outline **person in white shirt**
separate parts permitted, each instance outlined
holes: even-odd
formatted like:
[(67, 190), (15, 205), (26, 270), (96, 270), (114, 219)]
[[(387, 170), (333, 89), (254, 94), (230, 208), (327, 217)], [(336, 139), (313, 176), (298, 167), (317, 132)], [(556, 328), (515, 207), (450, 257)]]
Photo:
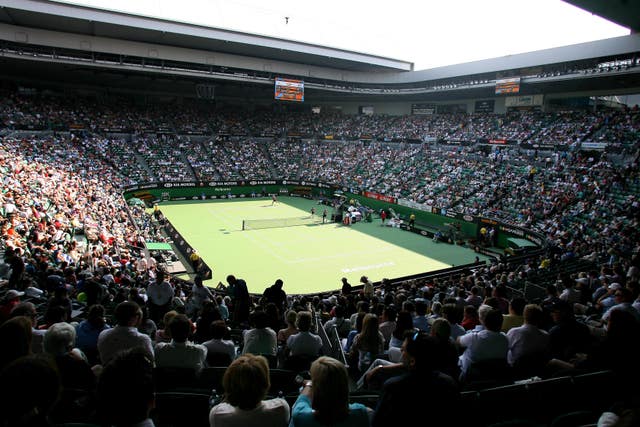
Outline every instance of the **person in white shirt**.
[(287, 340), (286, 347), (287, 356), (306, 356), (311, 358), (319, 356), (322, 346), (322, 339), (317, 335), (310, 332), (312, 324), (312, 316), (310, 312), (306, 311), (299, 311), (297, 318), (297, 327), (299, 332), (290, 336)]
[(502, 324), (502, 314), (500, 310), (492, 309), (484, 317), (480, 317), (481, 322), (484, 326), (484, 329), (477, 332), (471, 332), (461, 336), (457, 340), (458, 345), (466, 350), (459, 358), (461, 370), (461, 376), (464, 378), (468, 373), (473, 364), (484, 361), (492, 361), (503, 360), (506, 364), (509, 343), (505, 335), (500, 332)]
[(191, 302), (189, 305), (189, 311), (191, 311), (186, 313), (193, 319), (199, 314), (203, 307), (205, 301), (211, 301), (216, 302), (215, 297), (209, 289), (203, 285), (203, 281), (201, 276), (196, 276), (194, 279), (194, 283), (192, 287), (191, 292), (189, 299)]
[(236, 358), (236, 350), (234, 342), (225, 338), (228, 334), (229, 330), (224, 321), (222, 320), (217, 320), (212, 322), (210, 330), (213, 338), (201, 344), (207, 348), (207, 359), (209, 366), (215, 366), (217, 362), (211, 362), (214, 360), (219, 360), (223, 359), (225, 355), (228, 356), (229, 363)]
[[(544, 330), (540, 329), (544, 319), (544, 315), (541, 307), (535, 304), (530, 304), (525, 306), (523, 314), (524, 316), (524, 324), (519, 327), (515, 327), (509, 330), (506, 335), (509, 342), (508, 363), (513, 366), (524, 359), (537, 358), (536, 366), (540, 366), (550, 358), (550, 341), (549, 334)], [(527, 363), (533, 363), (532, 360)]]
[(374, 288), (373, 284), (369, 279), (367, 276), (363, 276), (359, 279), (363, 286), (363, 296), (368, 299), (372, 298), (374, 293)]
[(193, 326), (190, 320), (184, 314), (178, 314), (172, 319), (168, 325), (172, 340), (168, 343), (158, 343), (155, 348), (155, 359), (157, 367), (182, 368), (192, 368), (197, 371), (201, 370), (205, 364), (207, 353), (207, 349), (204, 345), (194, 344), (187, 341), (189, 336), (192, 332)]
[(155, 280), (149, 283), (146, 294), (148, 298), (149, 316), (154, 322), (158, 323), (162, 318), (166, 312), (170, 310), (170, 306), (174, 296), (174, 289), (166, 278), (167, 277), (166, 273), (162, 271), (158, 271)]
[(137, 328), (143, 316), (140, 306), (134, 302), (126, 301), (119, 304), (115, 309), (114, 314), (117, 324), (114, 328), (102, 331), (98, 338), (98, 350), (100, 358), (102, 364), (105, 365), (119, 353), (129, 349), (141, 347), (150, 359), (154, 359), (154, 352), (150, 337), (139, 332)]
[(242, 354), (250, 353), (258, 355), (273, 356), (274, 358), (277, 354), (277, 333), (268, 327), (269, 317), (263, 310), (258, 310), (251, 313), (250, 322), (254, 328), (243, 331), (243, 347)]

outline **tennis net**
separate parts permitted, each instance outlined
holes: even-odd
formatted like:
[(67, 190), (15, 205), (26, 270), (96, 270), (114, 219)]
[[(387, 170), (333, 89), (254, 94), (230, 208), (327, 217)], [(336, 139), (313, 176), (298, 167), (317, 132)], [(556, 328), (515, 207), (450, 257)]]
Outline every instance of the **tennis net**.
[(313, 216), (307, 216), (305, 217), (292, 217), (284, 218), (262, 219), (243, 220), (242, 225), (242, 230), (253, 230), (271, 228), (277, 228), (307, 225), (319, 224), (323, 221), (321, 217)]

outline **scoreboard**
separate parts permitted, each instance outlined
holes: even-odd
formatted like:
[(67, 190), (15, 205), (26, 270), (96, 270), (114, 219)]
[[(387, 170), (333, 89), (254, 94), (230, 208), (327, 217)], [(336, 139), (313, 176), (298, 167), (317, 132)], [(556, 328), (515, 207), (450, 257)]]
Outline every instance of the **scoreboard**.
[(519, 93), (520, 87), (520, 77), (516, 78), (500, 79), (496, 80), (495, 90), (495, 94), (508, 94)]
[(304, 83), (302, 80), (298, 80), (281, 78), (275, 78), (275, 100), (284, 101), (304, 102)]

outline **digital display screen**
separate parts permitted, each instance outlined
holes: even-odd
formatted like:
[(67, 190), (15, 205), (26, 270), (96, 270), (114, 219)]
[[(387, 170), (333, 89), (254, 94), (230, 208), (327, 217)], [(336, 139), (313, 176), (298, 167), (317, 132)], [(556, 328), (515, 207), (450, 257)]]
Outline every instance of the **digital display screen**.
[(275, 100), (284, 101), (304, 102), (304, 82), (300, 80), (288, 79), (280, 78), (276, 78), (275, 83)]
[(506, 94), (519, 93), (520, 85), (520, 78), (499, 79), (497, 81), (496, 79), (495, 94)]

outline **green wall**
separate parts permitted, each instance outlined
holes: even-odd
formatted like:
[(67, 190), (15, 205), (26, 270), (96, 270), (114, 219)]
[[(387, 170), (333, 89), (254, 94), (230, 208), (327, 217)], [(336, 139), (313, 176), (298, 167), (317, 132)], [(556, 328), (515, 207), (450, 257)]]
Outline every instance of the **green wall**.
[(476, 223), (463, 220), (459, 218), (452, 218), (400, 205), (382, 201), (351, 193), (344, 193), (348, 200), (353, 199), (357, 199), (362, 205), (367, 206), (377, 211), (381, 209), (387, 210), (391, 208), (406, 220), (413, 212), (416, 216), (416, 223), (428, 224), (435, 228), (444, 228), (445, 224), (456, 222), (461, 224), (461, 231), (467, 236), (475, 237), (477, 233), (478, 227)]

